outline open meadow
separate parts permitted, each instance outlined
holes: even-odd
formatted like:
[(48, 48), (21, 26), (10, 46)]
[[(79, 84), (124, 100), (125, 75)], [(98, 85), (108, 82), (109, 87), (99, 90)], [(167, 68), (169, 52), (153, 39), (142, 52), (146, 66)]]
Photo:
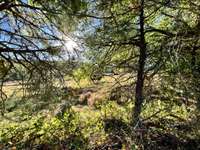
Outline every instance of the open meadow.
[[(71, 86), (63, 88), (60, 92), (59, 96), (51, 97), (42, 101), (30, 97), (29, 99), (22, 98), (22, 91), (17, 83), (8, 83), (4, 88), (9, 98), (5, 101), (5, 115), (1, 116), (0, 129), (1, 148), (24, 149), (27, 147), (31, 149), (113, 149), (158, 149), (166, 148), (171, 149), (180, 149), (185, 148), (190, 149), (194, 149), (199, 146), (200, 126), (196, 113), (197, 113), (195, 104), (187, 104), (179, 99), (175, 102), (170, 102), (162, 100), (158, 98), (145, 103), (144, 109), (142, 113), (142, 120), (143, 118), (142, 128), (138, 130), (133, 128), (130, 123), (131, 117), (131, 111), (134, 105), (130, 99), (126, 97), (129, 89), (125, 89), (124, 93), (119, 93), (119, 89), (115, 93), (113, 89), (126, 87), (129, 85), (126, 81), (122, 87), (119, 80), (118, 85), (112, 77), (106, 77), (95, 83), (87, 79), (81, 80), (78, 85), (73, 79), (66, 81), (66, 84)], [(114, 98), (118, 98), (116, 101)]]

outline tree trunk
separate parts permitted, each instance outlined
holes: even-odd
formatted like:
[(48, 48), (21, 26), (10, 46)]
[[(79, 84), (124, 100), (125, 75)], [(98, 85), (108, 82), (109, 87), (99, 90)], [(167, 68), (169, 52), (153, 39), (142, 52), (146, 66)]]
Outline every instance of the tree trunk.
[(197, 43), (196, 41), (195, 44), (192, 50), (191, 55), (191, 66), (193, 75), (194, 75), (196, 67), (196, 53), (197, 55), (196, 50), (199, 48), (196, 47)]
[(141, 0), (140, 9), (140, 16), (139, 20), (140, 30), (140, 44), (139, 48), (140, 50), (140, 54), (138, 64), (137, 79), (136, 83), (135, 98), (135, 107), (133, 109), (132, 120), (133, 118), (133, 124), (134, 126), (138, 123), (140, 115), (142, 109), (143, 99), (144, 99), (143, 96), (144, 77), (144, 69), (146, 57), (146, 44), (145, 40), (144, 25), (144, 0)]

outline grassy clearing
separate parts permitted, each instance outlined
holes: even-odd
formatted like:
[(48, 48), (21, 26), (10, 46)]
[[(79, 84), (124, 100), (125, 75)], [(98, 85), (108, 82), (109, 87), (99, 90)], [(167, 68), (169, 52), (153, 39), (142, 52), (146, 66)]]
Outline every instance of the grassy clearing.
[[(54, 149), (61, 149), (61, 147), (65, 145), (70, 149), (89, 149), (102, 148), (102, 145), (109, 147), (111, 145), (116, 142), (119, 143), (119, 139), (114, 136), (115, 135), (121, 138), (122, 145), (120, 149), (125, 149), (130, 146), (139, 149), (145, 149), (149, 142), (156, 143), (155, 145), (162, 148), (163, 144), (158, 142), (161, 138), (173, 138), (177, 143), (188, 144), (184, 140), (200, 139), (200, 132), (199, 127), (195, 121), (197, 112), (194, 105), (188, 107), (184, 104), (179, 105), (159, 100), (150, 101), (145, 103), (142, 114), (142, 117), (144, 121), (142, 134), (143, 138), (143, 142), (136, 140), (139, 131), (129, 130), (131, 119), (131, 114), (134, 104), (130, 101), (123, 105), (119, 105), (114, 101), (108, 101), (109, 94), (114, 84), (114, 79), (109, 78), (105, 78), (98, 83), (95, 84), (87, 80), (82, 80), (79, 85), (75, 84), (75, 81), (68, 81), (66, 85), (70, 85), (74, 89), (87, 89), (91, 87), (97, 91), (92, 93), (92, 97), (98, 97), (94, 107), (90, 107), (86, 105), (74, 105), (70, 108), (65, 110), (64, 116), (58, 117), (54, 114), (56, 107), (64, 100), (61, 98), (45, 100), (46, 101), (37, 100), (33, 98), (28, 100), (20, 99), (21, 93), (19, 86), (10, 85), (4, 87), (4, 89), (10, 97), (6, 102), (6, 106), (7, 112), (3, 118), (1, 115), (0, 130), (0, 141), (1, 145), (8, 148), (15, 147), (18, 149), (25, 149), (25, 147), (35, 148), (36, 146), (47, 147)], [(177, 147), (181, 147), (181, 145), (176, 145)], [(181, 126), (185, 126), (181, 130)], [(168, 146), (172, 144), (171, 142)]]

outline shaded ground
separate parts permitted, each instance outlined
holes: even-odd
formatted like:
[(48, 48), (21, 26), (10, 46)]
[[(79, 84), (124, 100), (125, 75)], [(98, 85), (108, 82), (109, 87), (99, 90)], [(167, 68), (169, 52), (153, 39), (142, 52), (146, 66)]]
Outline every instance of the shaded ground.
[[(195, 110), (193, 105), (187, 106), (183, 103), (171, 103), (169, 104), (164, 101), (156, 100), (148, 102), (144, 108), (142, 116), (144, 120), (139, 129), (134, 129), (130, 124), (130, 118), (133, 105), (129, 100), (122, 103), (116, 100), (125, 99), (126, 94), (123, 94), (130, 88), (125, 85), (120, 89), (111, 83), (100, 82), (95, 84), (88, 84), (87, 86), (79, 87), (68, 87), (60, 89), (61, 95), (62, 96), (42, 101), (37, 101), (34, 99), (30, 99), (29, 101), (17, 99), (12, 99), (12, 94), (6, 106), (7, 112), (4, 117), (1, 117), (0, 130), (0, 149), (39, 149), (43, 150), (50, 149), (64, 149), (68, 150), (75, 149), (108, 150), (117, 149), (129, 150), (136, 149), (154, 149), (166, 150), (173, 149), (180, 149), (193, 150), (200, 149), (200, 125), (198, 116), (199, 112)], [(58, 117), (55, 114), (55, 109), (59, 108), (63, 102), (70, 102), (71, 107), (63, 109), (62, 115)], [(90, 95), (85, 97), (85, 103), (80, 100), (81, 95), (87, 94), (89, 91)], [(18, 89), (8, 85), (11, 90)], [(88, 100), (93, 101), (92, 105), (88, 104)], [(21, 96), (18, 92), (18, 99)], [(9, 89), (7, 89), (9, 93), (11, 93)]]

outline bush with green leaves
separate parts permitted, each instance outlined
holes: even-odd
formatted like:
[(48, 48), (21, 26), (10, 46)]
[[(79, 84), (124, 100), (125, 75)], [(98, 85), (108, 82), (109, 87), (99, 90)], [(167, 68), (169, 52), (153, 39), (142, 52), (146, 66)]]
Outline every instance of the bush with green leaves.
[(74, 111), (70, 109), (64, 114), (62, 118), (52, 117), (54, 118), (46, 118), (45, 116), (39, 115), (28, 120), (23, 122), (10, 123), (7, 127), (1, 127), (0, 132), (0, 142), (5, 148), (9, 148), (14, 146), (18, 149), (28, 148), (32, 148), (36, 146), (46, 144), (50, 147), (54, 147), (60, 145), (64, 145), (68, 147), (70, 149), (84, 149), (87, 145), (87, 138), (84, 138), (84, 137), (81, 132), (79, 118), (78, 114), (74, 112)]

